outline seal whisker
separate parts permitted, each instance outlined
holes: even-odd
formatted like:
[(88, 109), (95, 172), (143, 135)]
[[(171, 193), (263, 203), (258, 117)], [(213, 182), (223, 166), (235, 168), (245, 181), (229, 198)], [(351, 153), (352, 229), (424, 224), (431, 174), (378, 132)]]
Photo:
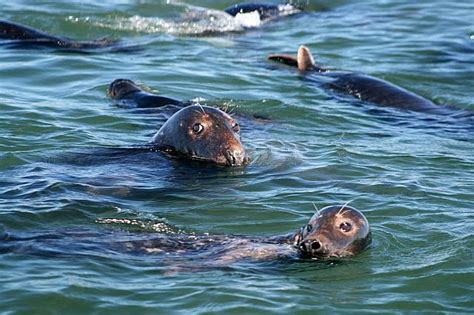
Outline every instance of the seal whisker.
[(226, 113), (229, 113), (229, 104), (225, 103), (223, 107), (222, 106), (222, 110)]
[(200, 103), (197, 103), (197, 104), (200, 108), (202, 110), (203, 114), (207, 114), (206, 113), (204, 109)]
[(230, 108), (230, 106), (228, 106), (226, 110), (226, 113), (231, 116), (234, 115), (234, 108)]
[(338, 215), (340, 215), (342, 210), (347, 206), (353, 201), (355, 200), (353, 199), (348, 201), (344, 204), (343, 204), (337, 214)]
[(349, 209), (345, 211), (340, 214), (340, 216), (344, 216), (344, 214), (347, 214), (345, 213), (352, 211)]
[(314, 208), (318, 214), (319, 216), (320, 212), (318, 208), (314, 202), (312, 202), (312, 204)]

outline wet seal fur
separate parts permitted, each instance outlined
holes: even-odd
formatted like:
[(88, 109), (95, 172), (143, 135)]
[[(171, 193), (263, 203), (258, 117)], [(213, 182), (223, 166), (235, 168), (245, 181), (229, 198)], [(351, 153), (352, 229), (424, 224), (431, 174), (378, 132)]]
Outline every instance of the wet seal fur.
[(371, 233), (369, 224), (365, 216), (356, 209), (347, 205), (332, 205), (322, 209), (312, 216), (306, 224), (295, 232), (281, 236), (259, 237), (232, 235), (215, 235), (191, 233), (180, 230), (165, 223), (149, 223), (136, 220), (113, 218), (98, 219), (97, 223), (115, 226), (128, 226), (130, 230), (117, 229), (93, 230), (89, 228), (80, 230), (68, 229), (41, 233), (34, 232), (23, 235), (5, 233), (0, 239), (0, 252), (13, 252), (39, 254), (54, 254), (71, 256), (84, 254), (101, 256), (104, 251), (109, 258), (111, 251), (121, 254), (148, 257), (156, 263), (159, 258), (173, 272), (199, 270), (225, 266), (240, 261), (266, 261), (311, 259), (312, 260), (330, 260), (357, 255), (367, 249), (371, 243)]
[[(158, 243), (153, 244), (153, 240), (147, 240), (148, 244), (144, 246), (143, 242), (127, 243), (127, 247), (134, 251), (152, 253), (197, 251), (201, 255), (204, 250), (217, 254), (212, 257), (213, 261), (219, 264), (227, 264), (241, 259), (260, 260), (266, 260), (286, 258), (307, 259), (325, 259), (349, 257), (359, 254), (369, 247), (372, 240), (370, 226), (368, 221), (364, 214), (355, 208), (346, 204), (328, 206), (315, 213), (306, 224), (295, 232), (283, 236), (261, 237), (214, 235), (179, 234), (169, 235), (172, 245), (168, 247), (162, 237)], [(120, 223), (121, 219), (112, 219), (103, 223)], [(178, 242), (172, 238), (179, 238)]]
[(108, 87), (107, 94), (116, 102), (130, 106), (141, 108), (158, 108), (172, 105), (174, 113), (157, 132), (149, 144), (153, 150), (162, 151), (174, 156), (187, 158), (221, 165), (238, 166), (247, 164), (250, 160), (241, 142), (240, 135), (240, 126), (236, 120), (220, 109), (202, 105), (194, 105), (174, 99), (146, 92), (130, 79), (116, 79)]
[(240, 127), (237, 121), (224, 112), (216, 108), (199, 105), (192, 105), (183, 108), (170, 117), (158, 131), (152, 139), (150, 145), (154, 149), (166, 152), (172, 155), (189, 158), (195, 160), (210, 162), (221, 165), (236, 166), (240, 166), (248, 163), (249, 159), (240, 140)]
[(362, 251), (370, 245), (371, 241), (371, 235), (369, 223), (364, 215), (356, 209), (346, 205), (341, 206), (328, 206), (319, 211), (310, 219), (308, 223), (297, 232), (294, 237), (294, 244), (298, 249), (303, 257), (343, 257), (352, 256)]
[(282, 54), (271, 54), (268, 59), (276, 61), (292, 66), (297, 67), (301, 72), (308, 73), (312, 73), (332, 79), (330, 83), (325, 83), (324, 86), (341, 93), (350, 95), (360, 100), (369, 102), (385, 106), (389, 106), (413, 111), (437, 113), (440, 113), (443, 109), (424, 98), (414, 93), (383, 80), (363, 74), (335, 71), (331, 71), (316, 64), (310, 50), (304, 46), (300, 46), (296, 57)]

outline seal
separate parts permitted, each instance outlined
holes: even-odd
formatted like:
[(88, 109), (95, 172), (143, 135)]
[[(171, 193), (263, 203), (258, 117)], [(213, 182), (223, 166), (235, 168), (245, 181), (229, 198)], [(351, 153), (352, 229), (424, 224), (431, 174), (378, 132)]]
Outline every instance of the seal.
[(358, 255), (370, 246), (372, 238), (369, 224), (363, 213), (353, 207), (346, 205), (332, 205), (324, 208), (313, 215), (308, 222), (295, 232), (280, 236), (263, 236), (259, 237), (232, 235), (215, 235), (187, 232), (162, 222), (146, 222), (138, 220), (121, 218), (106, 218), (95, 220), (100, 224), (106, 224), (111, 228), (96, 230), (91, 228), (76, 230), (70, 228), (42, 233), (34, 232), (29, 235), (15, 235), (15, 233), (5, 233), (0, 239), (0, 252), (41, 253), (41, 249), (48, 253), (55, 252), (66, 255), (80, 254), (100, 255), (101, 252), (127, 254), (133, 255), (134, 259), (139, 256), (152, 259), (155, 264), (160, 257), (164, 263), (174, 271), (190, 271), (208, 269), (212, 267), (223, 267), (239, 261), (262, 262), (266, 261), (311, 260), (331, 260)]
[(359, 210), (346, 205), (341, 206), (329, 206), (324, 208), (313, 216), (306, 225), (296, 232), (293, 241), (303, 257), (343, 257), (352, 256), (362, 251), (370, 245), (371, 241), (371, 235), (369, 223), (364, 215)]
[(240, 127), (237, 121), (224, 112), (219, 109), (200, 105), (191, 105), (181, 109), (170, 117), (158, 131), (152, 139), (149, 145), (154, 150), (162, 151), (174, 156), (185, 157), (190, 159), (214, 163), (219, 165), (240, 166), (248, 163), (249, 159), (240, 140)]
[(377, 78), (362, 74), (328, 70), (316, 64), (310, 50), (304, 46), (300, 46), (296, 57), (282, 54), (271, 54), (267, 59), (277, 61), (292, 66), (297, 67), (301, 72), (315, 74), (322, 77), (323, 81), (327, 81), (327, 78), (331, 79), (329, 83), (323, 83), (322, 85), (340, 93), (350, 95), (360, 100), (373, 103), (379, 105), (394, 107), (407, 110), (425, 112), (440, 113), (440, 108), (427, 99), (414, 93), (386, 81)]
[(17, 48), (30, 48), (35, 47), (54, 48), (70, 50), (91, 50), (104, 48), (117, 47), (118, 50), (122, 48), (117, 46), (118, 41), (105, 38), (91, 41), (77, 41), (66, 37), (56, 36), (31, 28), (31, 27), (15, 23), (10, 21), (0, 20), (0, 40), (5, 41), (1, 44), (5, 44)]
[(116, 79), (108, 86), (107, 93), (114, 101), (126, 106), (142, 108), (161, 108), (167, 106), (171, 106), (170, 110), (174, 113), (157, 132), (149, 144), (152, 150), (162, 151), (174, 156), (185, 157), (190, 159), (231, 166), (241, 166), (246, 164), (250, 161), (241, 142), (240, 133), (240, 125), (236, 120), (220, 109), (202, 105), (194, 105), (171, 98), (148, 93), (131, 80), (127, 79)]
[[(112, 99), (115, 104), (125, 107), (138, 108), (157, 108), (166, 107), (166, 111), (172, 112), (180, 108), (194, 104), (190, 101), (183, 101), (168, 97), (162, 96), (148, 92), (142, 88), (130, 79), (116, 79), (111, 83), (107, 89), (107, 95)], [(252, 114), (252, 120), (264, 123), (272, 120), (264, 115), (256, 114)], [(249, 118), (249, 115), (237, 112), (236, 115), (244, 119)], [(219, 108), (227, 112), (230, 108), (223, 106)]]
[(306, 224), (295, 232), (281, 236), (254, 238), (242, 237), (234, 239), (236, 243), (219, 257), (215, 258), (217, 261), (228, 262), (244, 258), (249, 258), (255, 260), (283, 258), (312, 259), (330, 259), (348, 257), (356, 255), (368, 248), (372, 240), (370, 226), (368, 221), (364, 214), (355, 208), (346, 204), (328, 206), (315, 213)]
[(168, 105), (174, 105), (180, 107), (190, 105), (190, 103), (183, 102), (172, 98), (160, 96), (155, 94), (149, 93), (145, 91), (134, 82), (128, 79), (117, 79), (111, 82), (107, 90), (107, 95), (115, 101), (123, 105), (141, 108), (149, 108), (162, 107)]

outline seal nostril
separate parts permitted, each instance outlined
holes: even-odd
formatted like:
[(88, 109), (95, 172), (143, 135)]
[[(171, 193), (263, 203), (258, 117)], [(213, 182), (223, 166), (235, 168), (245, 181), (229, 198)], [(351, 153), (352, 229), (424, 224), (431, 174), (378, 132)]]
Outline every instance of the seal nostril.
[(225, 154), (224, 154), (227, 160), (230, 165), (234, 165), (236, 164), (236, 160), (235, 156), (233, 152), (229, 150), (226, 150)]
[(311, 249), (313, 250), (317, 250), (321, 248), (321, 246), (320, 242), (316, 241), (314, 242), (312, 242), (311, 245)]

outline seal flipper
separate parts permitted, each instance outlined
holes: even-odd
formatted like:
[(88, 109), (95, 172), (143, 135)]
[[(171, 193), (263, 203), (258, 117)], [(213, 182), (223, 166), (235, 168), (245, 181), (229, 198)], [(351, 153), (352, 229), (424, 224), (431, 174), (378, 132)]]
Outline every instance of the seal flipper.
[(291, 66), (298, 67), (298, 59), (293, 56), (281, 54), (272, 54), (268, 56), (268, 59), (271, 60), (275, 61)]
[(312, 55), (309, 49), (305, 46), (301, 45), (298, 50), (297, 57), (297, 65), (299, 70), (302, 71), (312, 70), (316, 68), (317, 68)]
[(301, 71), (312, 71), (323, 72), (327, 70), (320, 67), (314, 62), (314, 59), (309, 49), (305, 46), (301, 45), (298, 50), (297, 56), (296, 57), (288, 55), (282, 54), (272, 54), (268, 56), (268, 60), (273, 60), (287, 65), (297, 67)]

